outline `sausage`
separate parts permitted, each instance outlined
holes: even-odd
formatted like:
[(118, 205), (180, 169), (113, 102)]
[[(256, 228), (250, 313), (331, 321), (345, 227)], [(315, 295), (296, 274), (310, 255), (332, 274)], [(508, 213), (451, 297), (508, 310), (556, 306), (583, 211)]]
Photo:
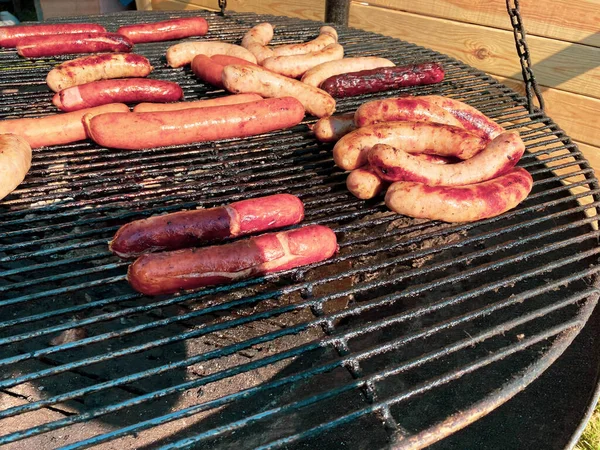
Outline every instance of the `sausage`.
[(340, 44), (334, 43), (329, 45), (321, 50), (301, 55), (283, 56), (278, 56), (265, 59), (262, 63), (263, 67), (280, 74), (293, 78), (297, 78), (301, 76), (310, 69), (325, 62), (339, 60), (343, 59), (344, 53), (344, 49)]
[(230, 105), (250, 102), (262, 100), (262, 96), (255, 94), (240, 94), (238, 95), (232, 95), (213, 99), (172, 103), (140, 103), (133, 108), (133, 112), (148, 112), (171, 111), (195, 108), (203, 108), (213, 106)]
[(273, 28), (271, 24), (265, 22), (257, 25), (250, 29), (243, 37), (241, 45), (252, 53), (255, 57), (258, 63), (260, 64), (267, 58), (275, 56), (272, 50), (267, 46), (273, 37)]
[(447, 157), (453, 157), (461, 159), (468, 159), (483, 149), (488, 141), (461, 128), (441, 124), (422, 122), (385, 122), (359, 128), (341, 138), (335, 145), (333, 149), (333, 157), (337, 166), (345, 170), (353, 170), (366, 164), (369, 150), (376, 144), (386, 144), (403, 149), (409, 153), (427, 153)]
[(248, 103), (162, 112), (103, 114), (89, 119), (84, 117), (84, 124), (89, 136), (101, 146), (124, 149), (138, 149), (251, 136), (297, 125), (304, 118), (304, 109), (296, 99), (289, 97), (274, 99), (267, 99)]
[(307, 112), (317, 117), (331, 116), (335, 110), (335, 100), (328, 94), (321, 90), (262, 68), (257, 66), (227, 65), (223, 70), (222, 82), (226, 89), (233, 93), (256, 93), (264, 97), (277, 97), (290, 96), (299, 100)]
[(336, 237), (332, 230), (322, 225), (312, 225), (293, 230), (266, 234), (222, 245), (208, 247), (176, 250), (176, 251), (142, 255), (129, 267), (127, 278), (134, 290), (146, 295), (160, 295), (212, 285), (232, 283), (239, 280), (302, 266), (325, 260), (334, 255), (338, 248)]
[(93, 115), (112, 112), (118, 112), (129, 113), (128, 105), (116, 103), (64, 114), (55, 114), (37, 118), (27, 118), (6, 120), (0, 121), (0, 133), (13, 133), (22, 136), (29, 144), (33, 148), (55, 145), (61, 145), (83, 140), (87, 138), (82, 121), (82, 117), (87, 114)]
[(206, 34), (208, 30), (208, 23), (203, 17), (190, 17), (188, 18), (179, 18), (151, 23), (121, 26), (116, 32), (123, 35), (131, 40), (134, 44), (174, 40), (195, 36), (202, 36)]
[(133, 49), (133, 44), (127, 37), (114, 33), (81, 33), (77, 34), (70, 34), (46, 36), (33, 36), (20, 39), (17, 45), (17, 51), (20, 56), (29, 58), (46, 57), (68, 54), (110, 52), (129, 52)]
[(421, 64), (392, 67), (387, 67), (342, 74), (330, 77), (321, 83), (320, 88), (337, 98), (380, 92), (410, 86), (416, 86), (432, 84), (441, 82), (444, 78), (444, 70), (438, 63), (427, 63)]
[(304, 216), (304, 206), (299, 198), (288, 194), (277, 194), (270, 196), (239, 201), (226, 206), (190, 211), (185, 211), (152, 217), (131, 222), (121, 227), (109, 244), (109, 250), (121, 258), (136, 257), (144, 253), (178, 249), (197, 246), (210, 241), (220, 240), (288, 226), (301, 222)]
[(66, 23), (62, 24), (44, 24), (28, 25), (8, 26), (0, 27), (0, 47), (15, 48), (19, 41), (24, 38), (34, 36), (62, 35), (69, 34), (94, 33), (106, 33), (106, 29), (98, 24), (86, 23)]
[(116, 53), (114, 54), (105, 54), (81, 57), (70, 61), (65, 62), (57, 66), (48, 73), (46, 80), (49, 87), (55, 92), (74, 86), (105, 79), (124, 78), (135, 77), (133, 78), (145, 77), (150, 74), (153, 69), (148, 59), (141, 55), (125, 53)]
[(312, 126), (312, 130), (316, 138), (321, 142), (336, 142), (343, 136), (356, 129), (354, 122), (354, 113), (348, 113), (335, 116), (324, 117), (320, 119)]
[(472, 132), (490, 140), (505, 132), (504, 128), (497, 124), (475, 108), (457, 100), (446, 97), (432, 95), (430, 96), (424, 96), (420, 98), (442, 108), (450, 113), (458, 119), (464, 128)]
[(273, 52), (274, 56), (289, 56), (306, 54), (320, 51), (330, 45), (338, 42), (338, 35), (336, 30), (330, 26), (324, 26), (320, 28), (320, 33), (318, 37), (306, 43), (281, 45), (273, 48)]
[(382, 122), (399, 121), (415, 121), (432, 122), (460, 127), (464, 128), (461, 122), (449, 112), (427, 100), (425, 97), (419, 97), (407, 96), (370, 101), (362, 104), (355, 112), (354, 120), (357, 126), (360, 127)]
[(0, 199), (2, 199), (12, 192), (24, 179), (31, 166), (32, 154), (32, 148), (24, 138), (14, 134), (0, 134)]
[(222, 79), (222, 74), (224, 66), (229, 64), (248, 65), (254, 64), (248, 61), (235, 57), (224, 55), (215, 55), (211, 57), (204, 55), (196, 55), (192, 61), (191, 68), (195, 75), (201, 80), (219, 88), (223, 88)]
[(166, 81), (142, 78), (128, 78), (130, 79), (103, 80), (72, 87), (62, 90), (55, 94), (53, 98), (53, 104), (62, 111), (69, 112), (110, 103), (121, 102), (132, 103), (145, 101), (154, 102), (171, 102), (181, 100), (183, 96), (183, 91), (177, 83)]
[(430, 186), (416, 182), (394, 182), (389, 188), (385, 197), (385, 203), (392, 210), (398, 213), (415, 218), (420, 218), (450, 222), (471, 222), (499, 215), (515, 207), (524, 200), (532, 189), (533, 180), (530, 174), (523, 168), (516, 167), (505, 174), (494, 179), (476, 184), (452, 187)]
[(455, 186), (471, 184), (482, 182), (504, 174), (515, 166), (522, 156), (525, 150), (525, 146), (518, 133), (513, 131), (503, 133), (490, 142), (482, 151), (466, 161), (448, 165), (440, 165), (418, 159), (399, 148), (395, 148), (385, 144), (377, 144), (368, 152), (368, 160), (370, 165), (381, 178), (387, 181), (412, 181), (424, 183), (430, 186)]
[(255, 56), (243, 47), (237, 45), (221, 42), (207, 41), (209, 42), (201, 42), (191, 41), (177, 44), (172, 46), (167, 49), (166, 58), (169, 66), (175, 68), (184, 66), (191, 63), (193, 59), (196, 55), (203, 54), (207, 56), (220, 55), (232, 56), (243, 59), (252, 63), (256, 64), (256, 60)]
[(302, 77), (301, 81), (312, 86), (319, 87), (324, 80), (333, 76), (346, 73), (385, 67), (393, 67), (396, 65), (388, 59), (377, 57), (357, 57), (355, 58), (345, 58), (340, 60), (325, 62), (314, 67), (307, 71)]

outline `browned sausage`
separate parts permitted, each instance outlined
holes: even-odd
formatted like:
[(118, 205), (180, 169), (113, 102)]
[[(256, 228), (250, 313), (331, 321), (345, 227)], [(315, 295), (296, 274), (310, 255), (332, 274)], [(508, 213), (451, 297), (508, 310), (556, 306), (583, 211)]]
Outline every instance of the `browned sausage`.
[(344, 50), (342, 46), (336, 43), (329, 45), (321, 50), (300, 55), (284, 56), (277, 56), (265, 59), (262, 63), (263, 67), (267, 69), (285, 76), (293, 78), (297, 78), (301, 76), (310, 69), (325, 62), (339, 60), (343, 58), (344, 54)]
[(182, 290), (196, 289), (204, 286), (230, 283), (243, 279), (298, 267), (325, 260), (334, 255), (338, 248), (335, 234), (329, 228), (319, 225), (312, 225), (290, 231), (271, 233), (223, 245), (142, 255), (129, 267), (127, 277), (133, 289), (146, 295), (158, 295), (172, 293)]
[(24, 179), (31, 166), (32, 154), (32, 150), (30, 146), (24, 138), (14, 134), (0, 134), (0, 199), (2, 199), (14, 190)]
[(8, 26), (0, 27), (0, 47), (15, 47), (20, 40), (26, 37), (37, 36), (62, 35), (67, 34), (96, 33), (105, 33), (106, 29), (98, 24), (86, 23), (64, 23), (62, 24), (42, 24), (28, 25)]
[(245, 65), (249, 65), (254, 64), (243, 59), (225, 55), (215, 55), (211, 57), (204, 55), (196, 55), (192, 61), (191, 68), (195, 75), (201, 80), (219, 88), (223, 88), (222, 80), (223, 66), (232, 64)]
[(346, 58), (339, 60), (331, 61), (320, 64), (307, 71), (302, 77), (301, 81), (315, 87), (319, 87), (323, 81), (330, 77), (341, 74), (384, 67), (393, 67), (396, 65), (388, 59), (377, 57), (356, 57), (354, 58)]
[(171, 111), (195, 108), (203, 108), (207, 107), (227, 105), (245, 103), (262, 100), (261, 96), (257, 94), (239, 94), (212, 99), (170, 103), (140, 103), (133, 108), (133, 112), (148, 112)]
[(203, 17), (191, 17), (187, 18), (179, 18), (151, 23), (121, 26), (116, 32), (127, 37), (134, 43), (146, 43), (180, 39), (195, 36), (202, 36), (206, 34), (208, 30), (208, 23)]
[(110, 52), (129, 52), (133, 49), (133, 44), (127, 37), (114, 33), (83, 33), (79, 34), (71, 34), (44, 36), (33, 36), (20, 39), (17, 45), (17, 51), (19, 55), (27, 58), (46, 57), (68, 54), (87, 53)]
[(136, 257), (143, 253), (171, 250), (197, 246), (210, 241), (219, 240), (285, 227), (301, 222), (304, 216), (304, 206), (299, 198), (288, 194), (278, 194), (270, 196), (255, 198), (232, 203), (226, 206), (173, 213), (130, 222), (119, 229), (109, 244), (109, 249), (121, 258)]
[(343, 136), (356, 129), (354, 122), (354, 113), (347, 113), (349, 114), (336, 115), (322, 118), (317, 121), (311, 128), (318, 140), (322, 142), (336, 142)]
[(183, 99), (183, 91), (179, 85), (174, 82), (142, 78), (127, 78), (129, 79), (102, 80), (68, 88), (60, 91), (53, 96), (53, 104), (60, 109), (68, 112), (115, 102), (135, 103), (140, 102), (173, 102)]
[(411, 155), (399, 148), (395, 148), (385, 144), (377, 144), (369, 151), (368, 158), (369, 163), (376, 173), (383, 179), (387, 181), (412, 181), (424, 183), (430, 186), (455, 186), (472, 184), (482, 182), (499, 176), (513, 168), (521, 158), (525, 150), (525, 146), (518, 133), (513, 131), (503, 133), (490, 142), (481, 152), (469, 159), (455, 164), (441, 165), (422, 160)]
[(84, 118), (84, 124), (89, 136), (97, 143), (106, 147), (126, 149), (139, 149), (250, 136), (290, 127), (298, 124), (304, 118), (304, 108), (296, 99), (288, 97), (273, 99), (268, 99), (247, 103), (163, 112), (101, 114), (91, 119)]
[(499, 215), (515, 207), (526, 198), (532, 188), (533, 182), (531, 175), (524, 169), (517, 167), (494, 179), (471, 185), (450, 187), (430, 186), (416, 182), (396, 182), (391, 185), (386, 193), (385, 202), (390, 209), (398, 213), (415, 218), (438, 220), (446, 222), (471, 222)]
[(330, 45), (338, 42), (338, 35), (336, 30), (330, 26), (321, 26), (319, 36), (313, 40), (305, 43), (295, 44), (287, 44), (278, 46), (273, 48), (273, 52), (274, 56), (288, 56), (305, 54), (319, 51)]
[(338, 167), (347, 170), (353, 170), (366, 164), (369, 150), (376, 144), (388, 144), (405, 150), (410, 153), (427, 153), (447, 157), (453, 157), (461, 159), (468, 159), (483, 149), (488, 141), (461, 128), (441, 124), (422, 122), (386, 122), (359, 128), (341, 138), (334, 147), (333, 152), (334, 161)]

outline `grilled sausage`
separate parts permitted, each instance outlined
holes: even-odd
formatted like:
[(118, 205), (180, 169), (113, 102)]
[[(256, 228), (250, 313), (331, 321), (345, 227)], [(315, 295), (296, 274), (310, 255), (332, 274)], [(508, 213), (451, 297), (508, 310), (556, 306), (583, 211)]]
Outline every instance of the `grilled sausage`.
[(152, 217), (128, 223), (120, 228), (109, 245), (110, 251), (122, 258), (136, 257), (144, 253), (178, 249), (197, 246), (210, 241), (221, 240), (284, 227), (298, 223), (304, 218), (304, 208), (300, 199), (290, 194), (278, 194), (270, 196), (257, 198), (231, 203), (230, 205), (214, 208), (180, 212)]
[(17, 51), (20, 56), (28, 58), (47, 57), (68, 54), (110, 52), (130, 52), (133, 47), (133, 43), (127, 38), (121, 35), (114, 33), (82, 33), (78, 34), (71, 34), (44, 36), (33, 36), (20, 39), (17, 45)]
[(392, 210), (398, 213), (415, 218), (438, 220), (446, 222), (471, 222), (499, 215), (515, 207), (524, 200), (532, 189), (533, 181), (531, 176), (525, 169), (516, 167), (503, 175), (491, 180), (472, 185), (449, 187), (438, 186), (434, 187), (415, 182), (394, 182), (389, 188), (385, 197), (385, 203)]
[(199, 79), (216, 87), (223, 88), (222, 80), (223, 66), (232, 64), (245, 65), (250, 65), (254, 63), (235, 57), (224, 55), (215, 55), (211, 57), (204, 55), (196, 55), (192, 61), (191, 68), (194, 73)]
[(275, 56), (272, 50), (267, 46), (273, 37), (273, 28), (271, 24), (267, 23), (260, 23), (249, 30), (243, 37), (241, 45), (248, 50), (255, 56), (258, 63), (260, 64), (267, 58)]
[(471, 184), (482, 182), (504, 174), (515, 166), (522, 156), (525, 150), (524, 144), (517, 132), (506, 132), (493, 139), (480, 153), (465, 161), (449, 165), (440, 165), (418, 159), (399, 148), (395, 148), (385, 144), (377, 144), (368, 152), (368, 160), (370, 165), (381, 178), (387, 181), (412, 181), (424, 183), (430, 186), (455, 186)]
[(309, 114), (319, 117), (330, 116), (335, 110), (335, 100), (328, 94), (321, 90), (262, 68), (257, 66), (227, 65), (223, 70), (222, 82), (226, 89), (233, 93), (256, 93), (264, 97), (277, 97), (290, 96), (299, 100)]
[(116, 103), (64, 114), (55, 114), (37, 118), (29, 118), (6, 120), (0, 121), (0, 133), (13, 133), (23, 137), (33, 149), (44, 146), (69, 144), (78, 141), (85, 140), (87, 137), (82, 121), (82, 117), (87, 114), (92, 116), (98, 114), (113, 112), (129, 113), (129, 106)]
[(106, 29), (98, 24), (86, 23), (65, 23), (63, 24), (44, 24), (28, 25), (8, 26), (0, 27), (0, 47), (14, 48), (20, 40), (27, 37), (36, 36), (61, 35), (70, 34), (93, 33), (106, 33)]
[(465, 130), (458, 127), (433, 123), (421, 122), (385, 122), (359, 128), (341, 138), (333, 148), (333, 155), (336, 165), (345, 170), (353, 170), (366, 164), (369, 150), (376, 144), (387, 144), (403, 149), (409, 153), (427, 153), (447, 157), (453, 157), (461, 159), (469, 159), (483, 149), (488, 141)]
[(344, 50), (342, 46), (336, 43), (329, 45), (321, 50), (301, 55), (283, 56), (278, 56), (265, 59), (262, 63), (263, 67), (277, 73), (293, 78), (297, 78), (301, 76), (310, 69), (325, 62), (339, 60), (343, 58), (344, 54)]
[(70, 61), (65, 62), (57, 66), (48, 73), (46, 80), (49, 87), (55, 92), (71, 87), (105, 79), (124, 78), (134, 77), (133, 78), (145, 77), (150, 74), (153, 68), (147, 58), (141, 55), (125, 53), (123, 54), (116, 53), (114, 54), (105, 54), (81, 57)]
[(311, 128), (317, 139), (321, 142), (336, 142), (343, 136), (356, 129), (354, 122), (354, 113), (349, 113), (340, 115), (321, 118)]
[(14, 190), (24, 179), (31, 166), (32, 154), (32, 150), (29, 144), (24, 138), (14, 134), (0, 134), (0, 199), (2, 199)]
[(318, 37), (306, 43), (281, 45), (273, 48), (273, 52), (274, 56), (289, 56), (306, 54), (320, 51), (330, 45), (338, 42), (338, 36), (337, 32), (333, 27), (327, 26), (320, 27), (320, 33)]
[(351, 72), (387, 67), (393, 67), (396, 65), (388, 59), (377, 57), (357, 57), (355, 58), (346, 58), (339, 60), (326, 62), (318, 65), (307, 71), (302, 77), (301, 81), (312, 86), (319, 87), (323, 81), (333, 76)]
[(387, 67), (342, 74), (330, 77), (321, 83), (320, 88), (337, 98), (380, 92), (410, 86), (416, 86), (432, 84), (441, 82), (444, 77), (444, 70), (439, 64), (432, 63), (392, 67)]
[(255, 94), (241, 94), (237, 95), (232, 95), (213, 99), (172, 103), (140, 103), (133, 108), (133, 112), (148, 112), (169, 111), (216, 106), (238, 104), (262, 100), (262, 96)]
[(460, 127), (464, 128), (461, 122), (449, 112), (427, 100), (425, 97), (419, 97), (407, 96), (370, 101), (362, 104), (355, 112), (354, 120), (357, 126), (360, 127), (382, 122), (399, 121), (405, 121), (432, 122)]
[(145, 101), (150, 102), (171, 102), (181, 100), (183, 96), (183, 91), (177, 83), (159, 80), (140, 78), (128, 78), (130, 79), (103, 80), (72, 87), (62, 90), (55, 94), (53, 98), (53, 104), (63, 111), (69, 112), (110, 103), (120, 102), (133, 103)]
[(179, 18), (151, 23), (121, 26), (116, 32), (129, 38), (134, 44), (141, 43), (155, 42), (180, 39), (195, 36), (202, 36), (206, 34), (208, 30), (208, 23), (203, 17), (191, 17), (187, 18)]
[(302, 266), (325, 260), (334, 255), (338, 248), (336, 237), (332, 229), (319, 225), (313, 225), (284, 232), (264, 234), (256, 237), (218, 246), (179, 250), (168, 252), (142, 255), (129, 267), (127, 277), (130, 284), (137, 291), (146, 295), (160, 295), (212, 285), (232, 283), (239, 280)]
[(232, 56), (243, 59), (252, 63), (256, 63), (256, 57), (243, 47), (237, 45), (221, 42), (215, 42), (211, 41), (205, 42), (199, 42), (191, 41), (177, 44), (168, 48), (166, 55), (167, 62), (169, 66), (175, 68), (184, 66), (191, 63), (196, 55), (203, 54), (207, 56), (220, 55)]
[(304, 118), (304, 109), (296, 99), (289, 97), (262, 100), (248, 103), (173, 111), (120, 114), (103, 114), (89, 119), (84, 117), (84, 124), (89, 136), (101, 146), (125, 149), (141, 149), (155, 147), (251, 136), (297, 125)]

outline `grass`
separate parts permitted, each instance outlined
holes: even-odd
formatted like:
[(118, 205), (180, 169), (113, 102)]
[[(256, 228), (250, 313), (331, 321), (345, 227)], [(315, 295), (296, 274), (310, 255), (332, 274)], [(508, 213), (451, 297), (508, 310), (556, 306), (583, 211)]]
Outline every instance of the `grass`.
[(580, 439), (574, 450), (600, 450), (600, 404), (598, 404), (593, 414)]

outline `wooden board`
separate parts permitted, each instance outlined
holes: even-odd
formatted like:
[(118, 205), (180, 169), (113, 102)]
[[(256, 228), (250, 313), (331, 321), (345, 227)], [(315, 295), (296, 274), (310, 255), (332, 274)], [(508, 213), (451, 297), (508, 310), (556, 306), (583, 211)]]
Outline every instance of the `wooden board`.
[[(485, 71), (511, 78), (519, 78), (521, 69), (515, 46), (513, 32), (425, 16), (354, 3), (352, 7), (350, 19), (351, 26), (388, 35), (431, 48), (454, 57)], [(600, 98), (600, 48), (576, 44), (539, 37), (529, 36), (529, 43), (536, 76), (541, 84), (572, 92)]]
[[(600, 0), (520, 0), (521, 15), (528, 34), (546, 37), (600, 47)], [(409, 12), (508, 30), (512, 30), (511, 24), (504, 0), (445, 0), (425, 1), (403, 0), (368, 0), (368, 4)], [(365, 3), (354, 0), (353, 3)]]

